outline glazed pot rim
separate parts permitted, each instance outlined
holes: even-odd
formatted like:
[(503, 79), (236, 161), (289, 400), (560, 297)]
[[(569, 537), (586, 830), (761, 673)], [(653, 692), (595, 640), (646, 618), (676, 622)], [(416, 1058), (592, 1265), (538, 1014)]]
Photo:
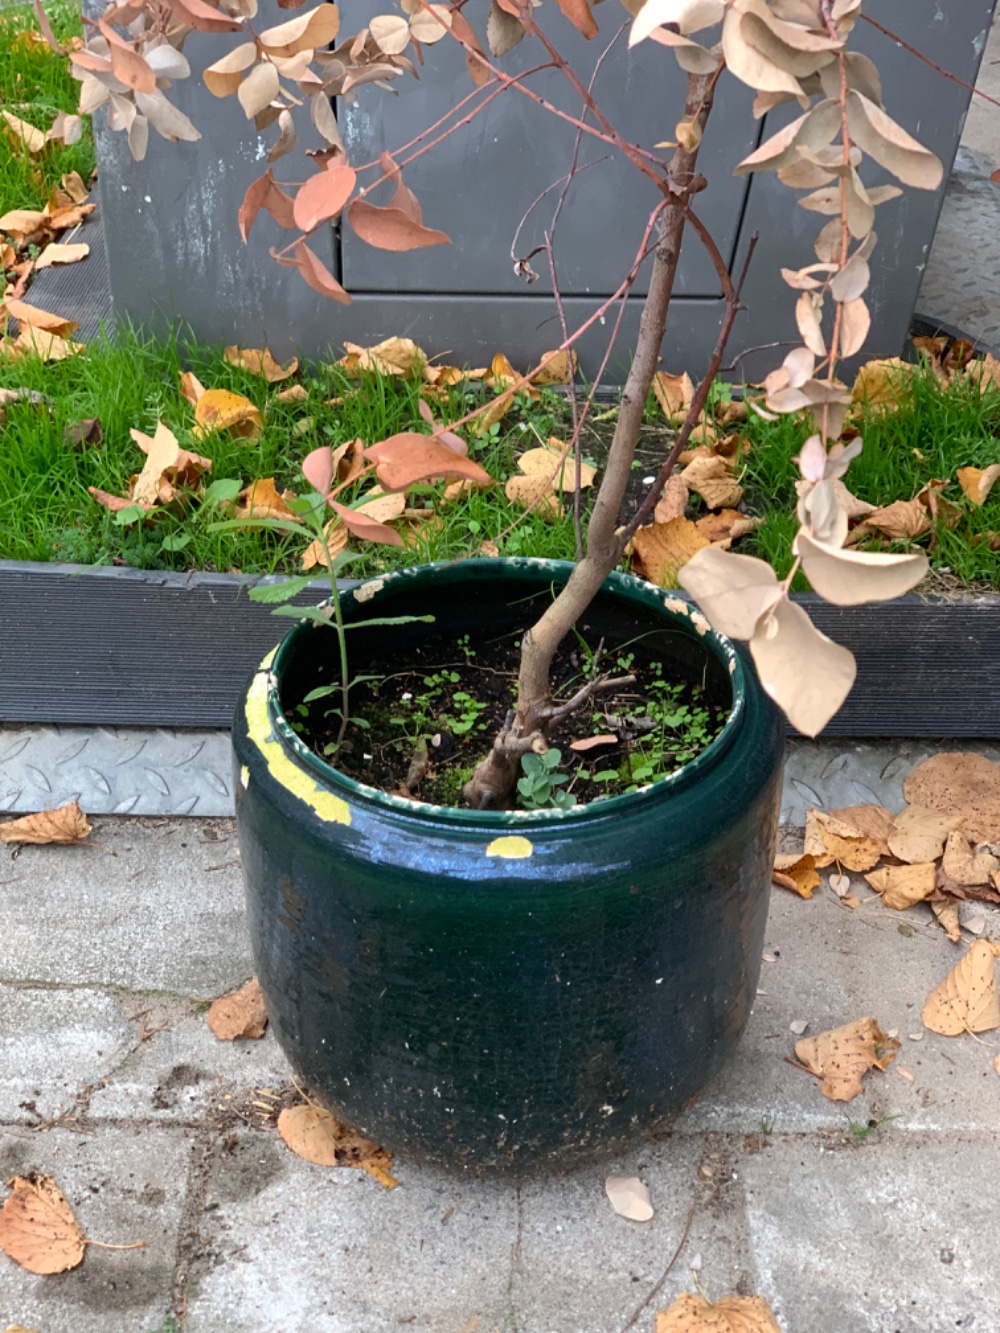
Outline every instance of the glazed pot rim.
[[(606, 818), (668, 796), (697, 780), (722, 760), (744, 721), (748, 678), (733, 641), (712, 628), (701, 612), (678, 590), (665, 590), (633, 576), (613, 571), (600, 590), (661, 614), (696, 635), (728, 671), (733, 698), (728, 718), (719, 734), (699, 755), (670, 774), (633, 792), (599, 799), (564, 810), (520, 811), (477, 811), (401, 797), (347, 777), (310, 749), (293, 730), (281, 706), (280, 689), (283, 670), (302, 637), (315, 631), (316, 625), (304, 621), (295, 626), (264, 660), (256, 675), (265, 675), (267, 716), (277, 742), (331, 790), (363, 803), (418, 819), (490, 831), (515, 828), (536, 828)], [(340, 592), (345, 619), (354, 619), (354, 607), (365, 616), (369, 603), (387, 588), (395, 589), (408, 580), (433, 581), (473, 565), (502, 579), (515, 578), (521, 573), (541, 572), (565, 580), (574, 566), (572, 562), (529, 557), (498, 557), (413, 566), (379, 576)]]

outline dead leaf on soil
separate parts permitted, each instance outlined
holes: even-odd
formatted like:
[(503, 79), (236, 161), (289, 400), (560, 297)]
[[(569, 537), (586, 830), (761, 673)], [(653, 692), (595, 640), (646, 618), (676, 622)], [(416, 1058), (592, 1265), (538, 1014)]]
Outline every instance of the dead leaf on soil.
[[(335, 559), (348, 545), (349, 533), (339, 518), (334, 518), (326, 525), (325, 536), (330, 557)], [(301, 562), (302, 569), (307, 571), (318, 566), (328, 567), (327, 550), (320, 541), (317, 539), (310, 543), (302, 555)]]
[(985, 940), (977, 940), (945, 979), (927, 998), (922, 1013), (923, 1026), (943, 1035), (958, 1035), (966, 1031), (977, 1033), (1000, 1027), (1000, 999), (997, 994), (994, 963), (998, 948)]
[(35, 357), (46, 363), (64, 360), (83, 351), (86, 346), (41, 329), (22, 326), (16, 338), (4, 338), (0, 347), (0, 358), (9, 361), (15, 361), (27, 357)]
[(75, 800), (57, 808), (26, 815), (0, 824), (0, 842), (40, 845), (53, 844), (71, 845), (83, 841), (91, 831), (91, 825)]
[(584, 738), (571, 742), (569, 748), (576, 752), (586, 752), (599, 747), (617, 743), (620, 738), (615, 734), (602, 734)]
[(279, 382), (289, 378), (296, 373), (299, 367), (298, 359), (293, 357), (286, 367), (282, 367), (273, 357), (268, 349), (241, 349), (237, 344), (225, 347), (224, 359), (227, 364), (239, 368), (264, 379), (269, 383)]
[(262, 428), (261, 416), (257, 407), (245, 396), (222, 389), (208, 389), (198, 397), (195, 407), (196, 426), (192, 430), (192, 436), (198, 440), (215, 431), (228, 431), (230, 435), (251, 440), (259, 439)]
[(752, 517), (730, 508), (724, 508), (716, 512), (708, 514), (697, 520), (696, 526), (709, 542), (724, 549), (729, 549), (733, 542), (753, 531), (763, 523), (763, 518)]
[(268, 1020), (264, 999), (258, 980), (254, 977), (236, 992), (216, 999), (209, 1008), (206, 1018), (208, 1025), (216, 1037), (221, 1040), (231, 1041), (242, 1038), (258, 1039), (263, 1037)]
[(199, 400), (205, 394), (206, 390), (204, 386), (193, 372), (185, 371), (180, 374), (180, 391), (182, 395), (191, 405), (196, 407)]
[(822, 881), (816, 870), (815, 856), (803, 853), (780, 853), (775, 856), (773, 879), (778, 885), (796, 893), (805, 900), (811, 898), (814, 890)]
[(211, 470), (211, 460), (182, 449), (174, 435), (164, 423), (158, 422), (154, 436), (150, 437), (134, 428), (130, 430), (131, 437), (146, 455), (146, 462), (131, 488), (132, 503), (142, 506), (170, 503), (179, 490), (191, 487), (204, 472)]
[(667, 1311), (658, 1312), (655, 1333), (781, 1333), (780, 1327), (766, 1301), (760, 1296), (746, 1296), (726, 1297), (713, 1305), (703, 1296), (684, 1292), (679, 1295)]
[(866, 835), (864, 829), (855, 824), (842, 821), (831, 814), (814, 809), (807, 811), (804, 850), (816, 858), (816, 867), (821, 869), (834, 863), (854, 872), (864, 872), (874, 867), (882, 855), (879, 842)]
[(302, 384), (294, 384), (276, 394), (276, 400), (282, 402), (290, 402), (294, 403), (303, 402), (308, 399), (308, 391)]
[(957, 469), (956, 476), (965, 495), (975, 506), (982, 507), (1000, 475), (1000, 462), (983, 469), (967, 467)]
[(610, 1174), (605, 1181), (605, 1192), (615, 1212), (619, 1215), (633, 1221), (644, 1222), (651, 1220), (654, 1212), (648, 1187), (636, 1177), (617, 1174)]
[(914, 904), (925, 900), (934, 892), (936, 885), (936, 865), (932, 862), (894, 866), (884, 866), (865, 876), (866, 880), (882, 897), (883, 905), (895, 910), (905, 910)]
[(554, 356), (550, 353), (545, 353), (538, 359), (543, 362), (546, 357), (551, 357), (538, 373), (532, 377), (531, 383), (538, 386), (561, 384), (567, 384), (577, 371), (577, 352), (557, 351)]
[(795, 1046), (795, 1057), (808, 1069), (820, 1078), (820, 1092), (829, 1099), (836, 1101), (849, 1101), (863, 1092), (862, 1077), (871, 1068), (886, 1069), (900, 1047), (900, 1043), (883, 1033), (874, 1019), (865, 1017), (857, 1021), (797, 1042)]
[(958, 903), (952, 900), (941, 902), (931, 901), (930, 905), (935, 918), (945, 931), (948, 937), (952, 942), (957, 943), (961, 941), (961, 936), (958, 907)]
[(99, 418), (88, 418), (76, 422), (63, 428), (63, 442), (73, 448), (81, 448), (87, 446), (99, 447), (103, 442), (103, 431), (101, 422)]
[(889, 851), (895, 858), (911, 864), (936, 860), (942, 853), (946, 837), (955, 827), (958, 821), (957, 816), (943, 814), (939, 811), (920, 805), (908, 805), (894, 820), (894, 829), (888, 837)]
[(983, 756), (972, 752), (947, 752), (932, 756), (914, 769), (904, 783), (904, 795), (909, 802), (928, 807), (957, 817), (964, 832), (976, 843), (1000, 841), (1000, 767)]
[(713, 455), (694, 457), (681, 474), (688, 489), (700, 495), (710, 509), (736, 509), (743, 497), (743, 488), (732, 476), (727, 462), (723, 457)]
[(391, 1175), (392, 1157), (387, 1151), (361, 1136), (321, 1107), (306, 1103), (287, 1108), (280, 1113), (277, 1124), (280, 1135), (290, 1149), (303, 1159), (317, 1165), (352, 1167), (364, 1170), (387, 1189), (393, 1189), (399, 1182)]
[[(516, 461), (522, 475), (511, 476), (505, 485), (505, 494), (510, 501), (526, 508), (532, 507), (543, 517), (556, 517), (562, 512), (558, 497), (560, 493), (572, 493), (575, 488), (576, 467), (568, 446), (552, 437), (545, 445), (525, 451)], [(581, 490), (592, 487), (597, 469), (581, 461), (580, 474)]]
[(674, 518), (665, 523), (656, 523), (637, 529), (632, 540), (632, 566), (635, 573), (662, 588), (674, 588), (678, 586), (678, 572), (697, 552), (711, 544), (694, 522), (682, 516)]
[(884, 412), (896, 411), (906, 399), (915, 367), (899, 358), (890, 358), (871, 361), (862, 366), (857, 375), (852, 391), (852, 403), (857, 404), (866, 404), (869, 409), (874, 408)]
[(852, 530), (849, 541), (854, 542), (865, 536), (876, 535), (892, 540), (915, 539), (932, 530), (933, 524), (928, 510), (916, 498), (909, 500), (899, 500), (869, 513), (865, 519)]
[(51, 1275), (75, 1268), (83, 1261), (87, 1242), (67, 1200), (52, 1177), (42, 1174), (27, 1177), (15, 1176), (9, 1183), (11, 1190), (0, 1213), (0, 1249), (27, 1271), (40, 1275)]
[(962, 831), (956, 830), (949, 834), (944, 850), (942, 869), (957, 885), (965, 887), (984, 885), (990, 882), (995, 874), (1000, 868), (1000, 860), (988, 852), (975, 852)]
[(685, 516), (689, 495), (688, 488), (682, 477), (676, 474), (669, 477), (663, 488), (661, 495), (654, 509), (654, 523), (664, 524), (675, 518)]
[(667, 420), (672, 424), (680, 424), (686, 416), (694, 396), (694, 385), (690, 377), (686, 372), (681, 375), (672, 375), (665, 371), (659, 371), (654, 375), (653, 386), (654, 394)]
[(895, 828), (893, 816), (887, 808), (873, 804), (865, 804), (829, 811), (830, 817), (850, 827), (869, 839), (878, 847), (880, 856), (889, 856), (888, 840)]

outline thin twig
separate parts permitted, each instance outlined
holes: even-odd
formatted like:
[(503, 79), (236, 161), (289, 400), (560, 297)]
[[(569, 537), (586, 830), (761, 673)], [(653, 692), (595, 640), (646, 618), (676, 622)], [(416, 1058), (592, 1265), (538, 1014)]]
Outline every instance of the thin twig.
[(688, 1239), (698, 1205), (697, 1198), (691, 1205), (680, 1241), (660, 1278), (623, 1327), (620, 1333), (626, 1333), (634, 1327), (640, 1315), (644, 1312), (659, 1293), (682, 1251)]
[(1000, 101), (967, 82), (940, 66), (893, 31), (863, 12), (860, 17), (945, 78), (949, 79), (987, 102), (1000, 107)]

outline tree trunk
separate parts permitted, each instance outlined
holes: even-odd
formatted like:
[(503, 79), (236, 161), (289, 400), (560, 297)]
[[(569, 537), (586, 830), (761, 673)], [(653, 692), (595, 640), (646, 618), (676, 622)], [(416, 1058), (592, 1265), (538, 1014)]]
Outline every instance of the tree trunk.
[(506, 808), (511, 804), (522, 755), (532, 748), (544, 749), (548, 725), (556, 708), (551, 698), (550, 673), (553, 658), (562, 640), (588, 606), (619, 559), (616, 530), (649, 395), (658, 361), (682, 245), (689, 197), (704, 187), (704, 179), (696, 175), (698, 150), (711, 107), (718, 71), (711, 75), (689, 75), (684, 120), (695, 126), (693, 147), (678, 146), (671, 161), (666, 189), (672, 205), (664, 213), (659, 229), (648, 293), (644, 302), (634, 360), (621, 395), (618, 418), (604, 474), (588, 527), (586, 555), (574, 568), (565, 587), (522, 639), (517, 709), (507, 728), (498, 736), (490, 753), (478, 764), (462, 795), (473, 808)]

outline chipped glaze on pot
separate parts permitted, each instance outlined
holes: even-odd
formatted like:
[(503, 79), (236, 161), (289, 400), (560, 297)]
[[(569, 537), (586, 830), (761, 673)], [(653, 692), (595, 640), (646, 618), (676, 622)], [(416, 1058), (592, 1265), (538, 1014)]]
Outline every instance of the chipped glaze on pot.
[[(700, 644), (731, 683), (733, 703), (724, 731), (701, 755), (669, 777), (638, 791), (565, 811), (477, 812), (410, 801), (364, 786), (338, 773), (301, 743), (282, 712), (281, 686), (334, 637), (306, 623), (296, 627), (250, 680), (234, 721), (237, 814), (255, 957), (275, 1033), (299, 1074), (332, 1110), (395, 1151), (464, 1168), (557, 1165), (622, 1150), (668, 1120), (700, 1091), (738, 1040), (749, 1015), (759, 971), (779, 805), (784, 726), (744, 657), (680, 596), (623, 575), (611, 575), (601, 594), (614, 613), (650, 617), (680, 635), (679, 650)], [(343, 596), (348, 621), (434, 606), (469, 618), (493, 599), (508, 604), (566, 581), (571, 565), (509, 558), (406, 570), (363, 583)]]

